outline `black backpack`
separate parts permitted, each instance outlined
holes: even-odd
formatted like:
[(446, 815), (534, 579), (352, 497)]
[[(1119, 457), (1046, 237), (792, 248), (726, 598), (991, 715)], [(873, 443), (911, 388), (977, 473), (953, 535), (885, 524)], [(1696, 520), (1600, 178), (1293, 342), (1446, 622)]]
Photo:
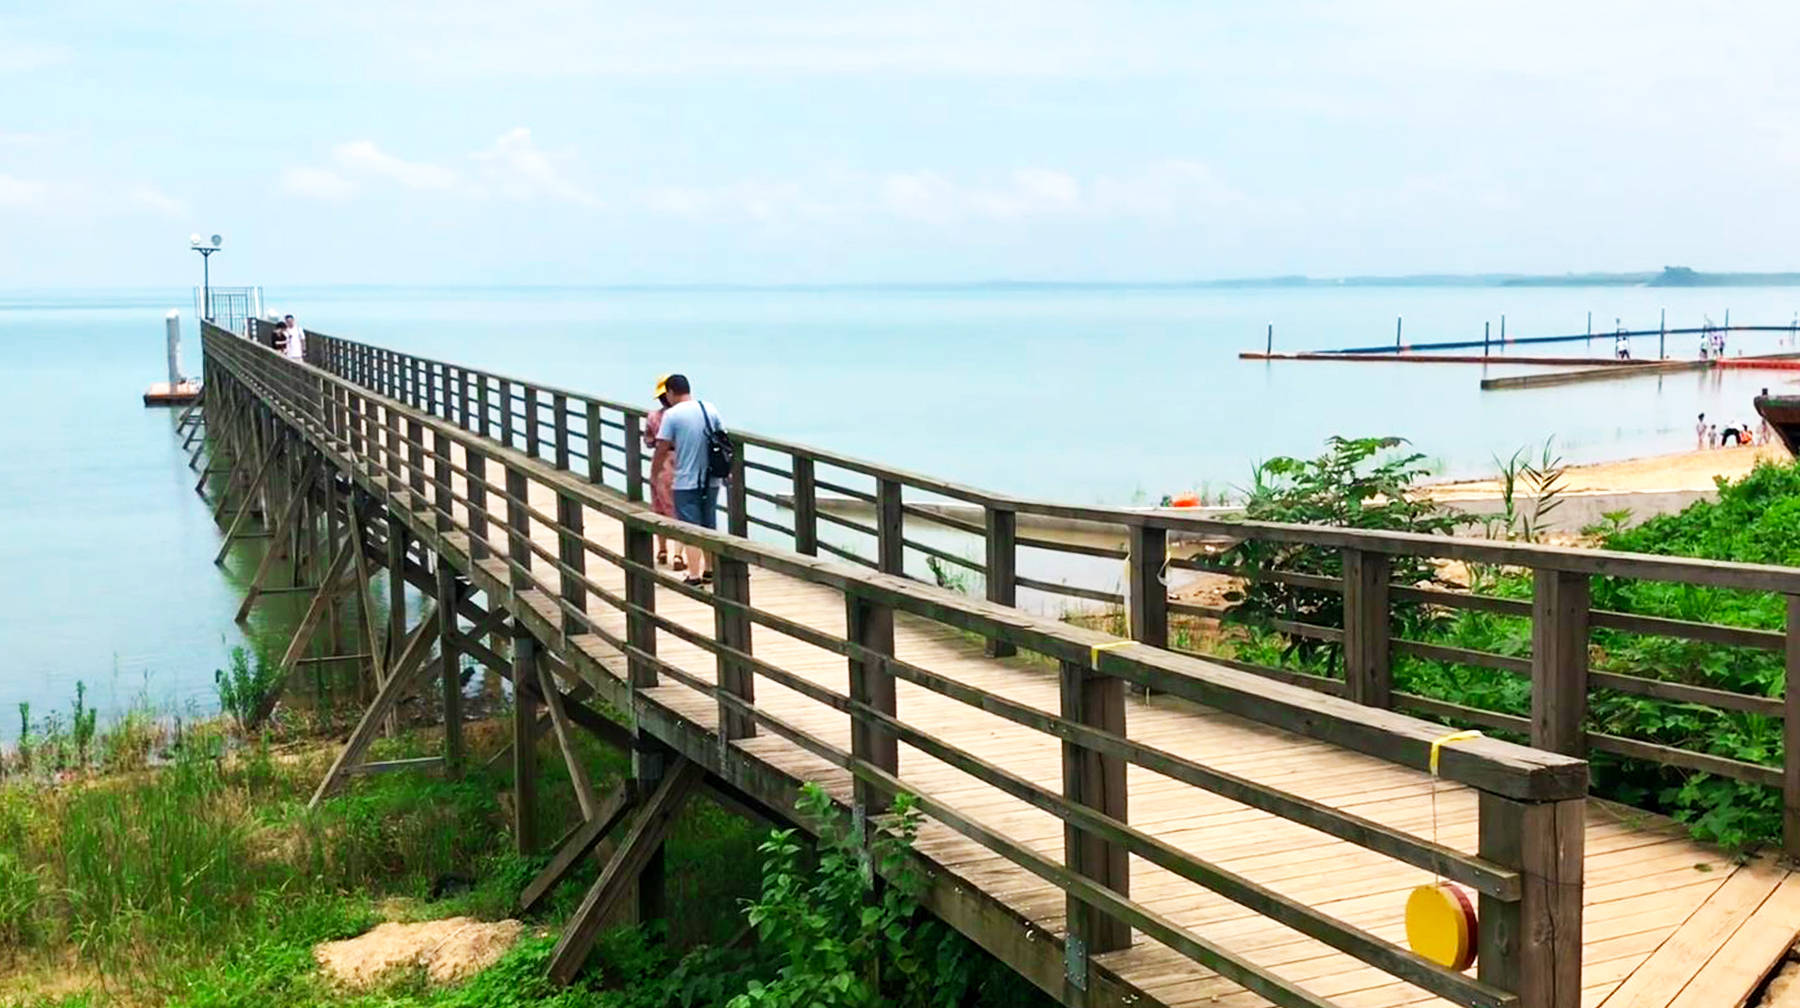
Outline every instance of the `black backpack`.
[(696, 403), (702, 411), (706, 437), (706, 472), (702, 486), (710, 486), (713, 480), (729, 482), (734, 464), (735, 449), (728, 435), (722, 427), (716, 426), (704, 403)]

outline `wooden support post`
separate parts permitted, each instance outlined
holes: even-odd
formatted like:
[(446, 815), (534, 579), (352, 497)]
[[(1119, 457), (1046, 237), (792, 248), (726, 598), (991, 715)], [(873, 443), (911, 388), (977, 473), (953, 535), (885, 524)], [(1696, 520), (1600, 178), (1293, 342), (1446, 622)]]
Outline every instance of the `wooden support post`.
[(634, 877), (640, 879), (650, 861), (659, 859), (662, 846), (687, 795), (704, 774), (697, 765), (682, 759), (663, 776), (655, 790), (647, 796), (634, 822), (570, 919), (550, 958), (549, 977), (558, 984), (567, 984), (579, 973), (609, 911), (628, 890)]
[[(647, 801), (646, 816), (655, 805), (654, 796), (662, 790), (673, 770), (672, 760), (684, 766), (689, 764), (640, 727), (633, 733), (632, 750), (633, 793)], [(635, 871), (636, 921), (640, 924), (667, 919), (666, 858), (662, 838), (658, 837), (642, 851)]]
[[(883, 656), (894, 655), (894, 614), (892, 609), (853, 595), (846, 595), (846, 641)], [(852, 653), (848, 662), (850, 700), (891, 716), (897, 716), (895, 678), (880, 661), (864, 658)], [(851, 716), (851, 750), (854, 757), (868, 762), (893, 775), (898, 775), (898, 739), (890, 730), (853, 710)], [(854, 782), (854, 809), (859, 819), (859, 827), (871, 817), (886, 811), (892, 796), (861, 776)]]
[[(623, 418), (623, 461), (626, 498), (635, 501), (642, 501), (646, 498), (643, 454), (644, 450), (642, 420), (636, 413), (624, 413)], [(596, 461), (590, 480), (597, 483), (604, 481), (603, 467)], [(597, 417), (598, 407), (594, 406), (593, 415)]]
[[(600, 404), (591, 400), (586, 402), (584, 414), (584, 423), (587, 463), (587, 481), (592, 484), (603, 484), (605, 480), (604, 452), (605, 448), (604, 429)], [(631, 496), (629, 486), (626, 495)], [(634, 419), (628, 415), (627, 420)]]
[(388, 634), (386, 648), (387, 665), (391, 669), (405, 633), (406, 604), (406, 584), (404, 574), (409, 533), (404, 521), (391, 513), (386, 521), (386, 562), (389, 597), (388, 608)]
[[(626, 622), (627, 645), (634, 651), (653, 656), (656, 651), (656, 627), (651, 617), (655, 611), (655, 580), (649, 572), (654, 569), (654, 538), (649, 529), (627, 521), (623, 527), (625, 560), (635, 566), (625, 570)], [(638, 654), (629, 654), (628, 659), (629, 680), (633, 688), (655, 687), (658, 683), (658, 673), (655, 665)]]
[(452, 777), (459, 775), (466, 756), (463, 734), (461, 655), (457, 644), (458, 630), (457, 606), (462, 597), (462, 589), (453, 569), (441, 554), (435, 560), (436, 591), (445, 748), (444, 755), (446, 769)]
[(509, 556), (510, 562), (508, 584), (516, 591), (531, 587), (532, 552), (530, 548), (531, 522), (528, 506), (529, 482), (525, 472), (507, 464), (505, 470)]
[(569, 416), (568, 399), (565, 393), (552, 393), (552, 407), (554, 418), (552, 423), (553, 443), (553, 456), (555, 468), (561, 471), (567, 471), (570, 467)]
[(876, 495), (877, 567), (883, 573), (904, 575), (904, 519), (902, 485), (898, 480), (878, 478)]
[[(1122, 757), (1105, 755), (1066, 741), (1062, 745), (1063, 795), (1121, 822), (1128, 821), (1126, 763)], [(1079, 663), (1064, 661), (1060, 667), (1060, 709), (1062, 717), (1119, 735), (1126, 735), (1124, 680), (1099, 675)], [(1065, 980), (1069, 986), (1084, 993), (1090, 989), (1089, 955), (1125, 949), (1131, 942), (1131, 927), (1070, 896), (1067, 900), (1068, 937), (1065, 949)], [(1129, 861), (1127, 849), (1068, 823), (1064, 825), (1065, 861), (1069, 868), (1124, 896), (1129, 896)]]
[(1784, 715), (1784, 790), (1783, 839), (1784, 852), (1790, 861), (1800, 862), (1800, 596), (1791, 595), (1786, 597), (1785, 682)]
[(452, 480), (451, 446), (449, 436), (440, 429), (434, 429), (433, 434), (434, 529), (441, 533), (451, 531), (454, 527), (454, 498)]
[(471, 430), (483, 437), (487, 437), (491, 422), (490, 387), (487, 374), (479, 374), (476, 391), (477, 409), (477, 419)]
[(818, 555), (818, 519), (814, 459), (795, 452), (791, 457), (792, 489), (792, 505), (794, 532), (794, 550), (799, 553), (812, 556)]
[(580, 500), (566, 493), (559, 492), (557, 498), (559, 559), (565, 568), (559, 572), (561, 596), (576, 612), (564, 610), (561, 624), (565, 635), (581, 633), (586, 629), (586, 623), (575, 613), (585, 613), (587, 591), (582, 579), (585, 575), (587, 554), (584, 532), (584, 507)]
[(735, 446), (730, 472), (726, 485), (727, 507), (727, 530), (730, 535), (746, 538), (749, 534), (748, 497), (746, 466), (746, 446), (739, 440)]
[[(997, 605), (1016, 606), (1016, 538), (1017, 516), (1016, 511), (989, 502), (984, 508), (985, 524), (986, 598)], [(989, 638), (984, 646), (989, 657), (1006, 657), (1016, 654), (1016, 647), (1012, 642)]]
[(497, 395), (499, 410), (500, 441), (508, 447), (516, 447), (513, 436), (515, 424), (513, 405), (512, 382), (501, 378), (498, 383)]
[(1579, 799), (1527, 804), (1484, 792), (1479, 794), (1479, 856), (1488, 861), (1518, 872), (1523, 886), (1519, 901), (1509, 902), (1484, 894), (1479, 896), (1478, 975), (1481, 981), (1518, 995), (1520, 1008), (1579, 1008), (1581, 1002), (1582, 904), (1585, 800)]
[(1343, 649), (1347, 697), (1354, 702), (1387, 709), (1392, 703), (1389, 608), (1390, 558), (1385, 554), (1347, 548), (1342, 551), (1344, 614), (1344, 632)]
[(1539, 568), (1535, 571), (1532, 613), (1532, 718), (1531, 745), (1571, 756), (1583, 756), (1586, 751), (1585, 726), (1587, 704), (1589, 600), (1589, 575)]
[(386, 680), (386, 664), (376, 621), (372, 584), (365, 533), (366, 515), (354, 499), (351, 503), (350, 540), (349, 546), (355, 568), (358, 591), (358, 604), (366, 646), (370, 657), (370, 682), (378, 689)]
[(533, 458), (539, 459), (543, 458), (543, 440), (539, 391), (536, 386), (528, 385), (523, 387), (524, 419), (526, 430), (526, 453)]
[(409, 507), (415, 512), (424, 511), (429, 507), (426, 492), (427, 476), (424, 461), (423, 425), (419, 419), (408, 417), (406, 423), (407, 454), (408, 462), (408, 484), (412, 492)]
[(488, 519), (487, 506), (486, 457), (475, 450), (467, 450), (465, 454), (464, 467), (467, 472), (466, 493), (468, 517), (469, 554), (472, 561), (484, 559), (491, 554), (487, 539)]
[(513, 750), (515, 850), (522, 855), (535, 854), (538, 848), (537, 823), (537, 774), (536, 770), (537, 706), (530, 684), (536, 681), (537, 644), (523, 625), (515, 621), (512, 628)]
[[(752, 650), (752, 628), (748, 613), (719, 602), (732, 602), (748, 606), (750, 602), (749, 564), (741, 560), (720, 555), (714, 565), (714, 594), (715, 640), (721, 645), (749, 655)], [(721, 653), (717, 658), (716, 673), (719, 690), (750, 703), (755, 699), (754, 672), (748, 665)], [(754, 718), (720, 699), (718, 712), (721, 743), (751, 737), (757, 732)]]
[(1167, 529), (1137, 524), (1130, 527), (1127, 566), (1127, 593), (1129, 636), (1134, 640), (1159, 648), (1168, 647), (1168, 623), (1167, 594), (1163, 576), (1167, 560)]

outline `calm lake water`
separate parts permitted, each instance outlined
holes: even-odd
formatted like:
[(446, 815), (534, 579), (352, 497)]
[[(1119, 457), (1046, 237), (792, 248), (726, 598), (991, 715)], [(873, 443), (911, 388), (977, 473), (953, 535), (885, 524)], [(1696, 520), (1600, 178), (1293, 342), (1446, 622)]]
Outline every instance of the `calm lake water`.
[[(995, 489), (1089, 503), (1129, 503), (1187, 489), (1239, 485), (1258, 458), (1314, 452), (1330, 433), (1406, 436), (1448, 476), (1491, 473), (1494, 457), (1549, 439), (1572, 462), (1690, 448), (1694, 413), (1748, 419), (1756, 389), (1795, 383), (1780, 373), (1683, 374), (1529, 391), (1479, 392), (1480, 376), (1521, 372), (1520, 367), (1239, 362), (1237, 351), (1261, 347), (1271, 321), (1278, 351), (1391, 342), (1396, 315), (1404, 315), (1407, 341), (1474, 338), (1504, 311), (1510, 336), (1584, 331), (1589, 310), (1597, 328), (1654, 328), (1664, 307), (1672, 327), (1731, 317), (1741, 324), (1787, 324), (1800, 308), (1800, 289), (1394, 287), (1281, 289), (1056, 289), (602, 290), (267, 288), (268, 303), (310, 328), (623, 399), (645, 400), (658, 373), (684, 371), (729, 423)], [(200, 363), (185, 291), (0, 293), (0, 345), (12, 379), (0, 409), (0, 562), (0, 739), (13, 740), (18, 701), (38, 712), (66, 708), (79, 678), (109, 714), (143, 694), (160, 708), (213, 706), (212, 673), (241, 635), (233, 623), (242, 558), (222, 571), (210, 562), (219, 538), (171, 431), (175, 414), (139, 405), (142, 388), (161, 376), (163, 312), (182, 309), (189, 371)], [(1733, 338), (1732, 353), (1791, 349), (1772, 336)], [(1610, 338), (1529, 352), (1608, 355)], [(1637, 357), (1655, 356), (1654, 337), (1634, 345)], [(1693, 356), (1686, 337), (1671, 353)]]

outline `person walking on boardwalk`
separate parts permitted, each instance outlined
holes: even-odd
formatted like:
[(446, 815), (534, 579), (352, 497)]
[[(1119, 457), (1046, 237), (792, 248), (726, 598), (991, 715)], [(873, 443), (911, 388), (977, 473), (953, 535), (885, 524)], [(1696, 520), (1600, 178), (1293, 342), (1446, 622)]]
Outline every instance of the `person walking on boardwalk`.
[[(673, 494), (674, 468), (674, 454), (654, 451), (663, 416), (670, 404), (666, 386), (670, 376), (665, 375), (657, 380), (653, 392), (660, 407), (646, 415), (642, 436), (644, 444), (654, 450), (650, 478), (650, 493), (653, 512), (671, 518), (676, 517)], [(657, 565), (664, 565), (669, 563), (667, 537), (659, 534), (655, 538)], [(682, 571), (686, 566), (683, 557), (677, 554), (673, 570)]]
[[(652, 464), (653, 472), (663, 456), (673, 456), (673, 497), (676, 516), (681, 521), (710, 529), (715, 527), (718, 488), (728, 475), (715, 461), (719, 453), (714, 450), (715, 440), (722, 439), (725, 428), (711, 403), (692, 397), (690, 382), (683, 374), (671, 374), (663, 384), (670, 405), (662, 414)], [(711, 580), (712, 575), (704, 551), (689, 544), (685, 548), (688, 585), (698, 585)]]

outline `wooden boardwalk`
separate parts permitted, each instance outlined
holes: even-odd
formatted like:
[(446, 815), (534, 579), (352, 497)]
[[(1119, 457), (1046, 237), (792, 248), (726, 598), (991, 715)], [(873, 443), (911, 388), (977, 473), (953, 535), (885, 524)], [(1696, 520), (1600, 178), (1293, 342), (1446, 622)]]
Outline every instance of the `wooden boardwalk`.
[[(386, 659), (370, 660), (380, 690), (320, 794), (353, 769), (377, 722), (418, 679), (472, 656), (515, 683), (515, 824), (520, 850), (532, 850), (534, 693), (546, 700), (567, 758), (567, 703), (591, 690), (629, 718), (629, 730), (587, 710), (588, 729), (633, 748), (639, 812), (552, 957), (551, 976), (567, 980), (586, 953), (582, 932), (628, 877), (638, 879), (641, 910), (660, 829), (696, 775), (783, 815), (801, 782), (818, 782), (847, 806), (876, 806), (889, 785), (916, 793), (929, 813), (916, 848), (934, 870), (926, 905), (1064, 1003), (1370, 1008), (1435, 1003), (1528, 1008), (1681, 1008), (1741, 1003), (1800, 931), (1800, 881), (1765, 858), (1741, 866), (1664, 819), (1584, 798), (1586, 745), (1670, 759), (1675, 765), (1800, 790), (1800, 762), (1773, 769), (1601, 735), (1585, 728), (1589, 620), (1739, 646), (1784, 649), (1800, 683), (1800, 572), (1773, 568), (1257, 523), (1220, 527), (1346, 550), (1343, 628), (1294, 626), (1344, 643), (1345, 680), (1228, 667), (1171, 649), (1159, 573), (1171, 564), (1165, 526), (1208, 522), (1128, 515), (1129, 642), (1012, 608), (1014, 556), (1018, 501), (985, 497), (987, 600), (973, 599), (905, 579), (902, 483), (953, 496), (972, 492), (923, 477), (876, 469), (876, 572), (816, 557), (820, 550), (859, 559), (818, 539), (812, 455), (791, 454), (795, 525), (786, 530), (748, 513), (741, 470), (730, 515), (740, 537), (751, 523), (794, 536), (796, 550), (671, 524), (632, 500), (642, 492), (636, 413), (613, 423), (624, 449), (604, 446), (605, 404), (481, 376), (363, 346), (321, 339), (349, 379), (294, 363), (209, 326), (207, 430), (218, 430), (235, 466), (216, 513), (240, 490), (228, 542), (262, 489), (274, 543), (322, 538), (311, 620), (351, 592), (375, 641), (367, 561), (391, 571)], [(1394, 692), (1389, 678), (1388, 637), (1388, 554), (1426, 547), (1461, 559), (1536, 564), (1533, 601), (1432, 596), (1503, 612), (1523, 604), (1534, 628), (1532, 661), (1450, 648), (1451, 657), (1532, 677), (1531, 718), (1436, 704), (1448, 716), (1532, 737), (1533, 749), (1485, 738), (1451, 743), (1442, 780), (1424, 770), (1445, 729), (1383, 708), (1434, 702)], [(1588, 579), (1625, 573), (1781, 592), (1790, 598), (1788, 634), (1589, 610)], [(1480, 979), (1446, 972), (1404, 951), (1403, 903), (1435, 864), (1481, 892)], [(727, 558), (718, 589), (699, 591), (649, 567), (652, 533), (697, 539)], [(1800, 718), (1800, 690), (1781, 701), (1604, 674), (1606, 687), (1766, 714), (1785, 701), (1790, 739)], [(586, 823), (571, 836), (598, 839), (625, 807), (596, 800), (571, 764)], [(407, 631), (408, 587), (445, 604)], [(1106, 522), (1114, 513), (1037, 504), (1038, 512)], [(447, 726), (460, 725), (455, 674), (443, 674)], [(1128, 948), (1109, 941), (1121, 921), (1140, 929)], [(1800, 800), (1788, 801), (1790, 842), (1800, 840)], [(446, 731), (446, 764), (460, 751), (460, 728)], [(549, 871), (587, 855), (565, 845)], [(624, 476), (625, 492), (602, 485), (609, 472)]]
[[(1800, 930), (1800, 880), (1762, 862), (1742, 867), (1660, 817), (1597, 800), (1590, 802), (1586, 829), (1583, 1004), (1644, 1008), (1704, 1003), (1680, 995), (1700, 967), (1712, 965), (1703, 990), (1752, 986)], [(1125, 719), (1130, 737), (1203, 763), (1471, 853), (1476, 850), (1476, 803), (1473, 791), (1388, 762), (1175, 699), (1133, 693)], [(1404, 943), (1403, 907), (1408, 892), (1432, 876), (1382, 855), (1132, 766), (1128, 772), (1131, 823), (1181, 848), (1392, 941)], [(1448, 1003), (1136, 857), (1131, 860), (1132, 897), (1346, 1008)], [(1054, 789), (1061, 784), (1061, 755), (1055, 739), (902, 681), (896, 703), (901, 718), (1020, 776)], [(896, 621), (896, 656), (1054, 714), (1058, 708), (1057, 668), (1039, 658), (987, 658), (974, 637), (901, 614)], [(904, 744), (900, 778), (1052, 860), (1063, 854), (1063, 822)], [(918, 849), (964, 882), (991, 895), (1049, 934), (1064, 932), (1064, 892), (954, 830), (928, 822)], [(1153, 1001), (1174, 1008), (1271, 1004), (1140, 935), (1132, 948), (1095, 958)], [(750, 595), (757, 606), (839, 638), (846, 632), (842, 597), (829, 589), (753, 568)], [(1788, 940), (1766, 957), (1737, 954), (1710, 965), (1703, 956), (1728, 944), (1709, 922), (1742, 921), (1780, 885)], [(845, 691), (845, 658), (762, 626), (753, 627), (753, 653), (834, 692)], [(756, 704), (840, 748), (849, 749), (850, 718), (777, 683), (760, 680)], [(732, 746), (797, 778), (818, 781), (848, 803), (852, 785), (849, 774), (776, 735), (765, 733)], [(714, 699), (682, 685), (661, 685), (648, 693), (710, 732), (718, 727)], [(710, 652), (662, 631), (657, 656), (710, 683), (717, 662)], [(667, 588), (658, 588), (657, 611), (705, 635), (713, 633), (713, 608)], [(584, 519), (589, 539), (616, 551), (622, 547), (618, 523), (590, 509)], [(581, 644), (623, 679), (626, 658), (590, 636)], [(594, 601), (588, 610), (612, 633), (625, 634), (624, 614)], [(534, 483), (533, 498), (540, 510), (554, 510), (554, 493)], [(622, 593), (623, 577), (606, 567), (595, 579)], [(1707, 934), (1696, 944), (1672, 944), (1699, 927)], [(1641, 968), (1657, 981), (1628, 983)], [(491, 558), (483, 563), (504, 578), (504, 564)], [(537, 541), (554, 549), (554, 537), (540, 533)]]

